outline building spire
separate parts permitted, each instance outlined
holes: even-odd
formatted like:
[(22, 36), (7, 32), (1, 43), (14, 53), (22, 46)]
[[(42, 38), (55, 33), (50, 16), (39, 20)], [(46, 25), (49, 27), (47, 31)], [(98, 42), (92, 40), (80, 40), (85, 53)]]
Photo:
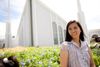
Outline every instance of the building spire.
[(78, 13), (78, 19), (80, 23), (83, 28), (84, 32), (86, 36), (86, 40), (87, 40), (89, 44), (89, 38), (88, 33), (89, 35), (87, 27), (85, 20), (85, 16), (84, 13), (81, 8), (80, 0), (77, 0)]
[(82, 11), (80, 1), (81, 0), (77, 0), (77, 3), (78, 11)]
[(10, 0), (6, 0), (8, 1), (8, 11), (7, 14), (8, 12), (7, 18), (6, 25), (6, 29), (5, 42), (5, 47), (10, 47), (11, 41), (11, 30), (10, 17)]

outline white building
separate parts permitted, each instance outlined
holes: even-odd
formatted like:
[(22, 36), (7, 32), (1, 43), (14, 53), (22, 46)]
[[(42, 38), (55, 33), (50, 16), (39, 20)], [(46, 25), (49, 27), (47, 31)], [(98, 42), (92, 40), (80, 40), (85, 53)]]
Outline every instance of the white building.
[(64, 41), (65, 38), (64, 33), (66, 26), (66, 21), (63, 20), (63, 19), (53, 12), (42, 3), (38, 0), (27, 0), (24, 10), (21, 20), (19, 27), (17, 36), (18, 40), (18, 45), (21, 46), (49, 46), (47, 45), (51, 46), (49, 45), (59, 44), (63, 41)]
[[(62, 44), (60, 43), (65, 40), (65, 31), (67, 22), (55, 13), (48, 8), (42, 3), (40, 2), (42, 1), (36, 0), (27, 0), (25, 6), (23, 13), (23, 16), (22, 14), (21, 19), (17, 33), (17, 36), (11, 40), (11, 43), (13, 43), (9, 45), (13, 47), (18, 46), (50, 46)], [(79, 21), (82, 25), (82, 27), (83, 27), (86, 34), (88, 33), (87, 30), (85, 23), (85, 19), (83, 11), (82, 12), (79, 0), (77, 0), (78, 10), (78, 17)]]
[(90, 39), (89, 41), (89, 33), (87, 29), (87, 27), (85, 21), (85, 17), (84, 13), (81, 8), (80, 0), (77, 0), (77, 3), (78, 13), (77, 17), (78, 15), (78, 19), (80, 23), (83, 28), (83, 30), (85, 34), (86, 37), (85, 38), (88, 43), (89, 43)]
[(0, 48), (4, 48), (5, 46), (5, 41), (4, 43), (5, 40), (4, 39), (0, 39)]

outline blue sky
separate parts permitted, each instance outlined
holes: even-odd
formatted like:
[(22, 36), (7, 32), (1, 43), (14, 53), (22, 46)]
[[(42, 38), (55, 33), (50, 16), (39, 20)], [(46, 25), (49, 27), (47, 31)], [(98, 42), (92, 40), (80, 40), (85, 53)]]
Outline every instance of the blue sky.
[[(12, 35), (16, 35), (18, 27), (20, 20), (23, 9), (24, 8), (25, 0), (0, 0), (0, 38), (3, 38), (5, 36), (6, 24), (5, 24), (8, 20), (7, 16), (8, 18), (8, 1), (10, 1), (10, 15), (11, 29), (11, 33)], [(21, 3), (22, 3), (22, 4), (21, 5)]]
[(8, 6), (6, 1), (4, 0), (0, 0), (0, 21), (2, 22), (6, 19), (8, 18), (6, 18), (7, 14), (7, 6)]
[(84, 10), (85, 16), (87, 27), (89, 30), (94, 29), (100, 29), (100, 0), (83, 0), (81, 1), (82, 7), (83, 12)]
[[(73, 19), (77, 19), (77, 4), (76, 0), (39, 0), (42, 2), (53, 11), (63, 18), (64, 20), (68, 21)], [(88, 30), (96, 29), (100, 29), (100, 0), (80, 0), (82, 9), (85, 15), (85, 19)], [(10, 12), (11, 10), (10, 14), (11, 30), (12, 35), (16, 35), (18, 27), (20, 21), (21, 15), (22, 14), (24, 5), (26, 0), (10, 0), (8, 1), (10, 1), (10, 9), (11, 7)], [(3, 23), (7, 21), (6, 15), (7, 17), (7, 11), (6, 7), (7, 9), (7, 4), (8, 4), (7, 2), (8, 0), (4, 0), (0, 0), (0, 37), (3, 36), (4, 36), (5, 30), (5, 23)]]
[[(8, 1), (9, 1), (10, 5), (9, 4), (10, 8), (9, 12), (10, 10), (10, 16), (11, 20), (14, 19), (19, 19), (19, 17), (21, 14), (23, 8), (24, 2), (22, 3), (22, 1), (18, 0), (4, 0), (0, 0), (0, 21), (2, 22), (6, 22), (8, 15)], [(20, 5), (18, 4), (21, 3), (23, 4)], [(24, 1), (26, 0), (22, 0)]]

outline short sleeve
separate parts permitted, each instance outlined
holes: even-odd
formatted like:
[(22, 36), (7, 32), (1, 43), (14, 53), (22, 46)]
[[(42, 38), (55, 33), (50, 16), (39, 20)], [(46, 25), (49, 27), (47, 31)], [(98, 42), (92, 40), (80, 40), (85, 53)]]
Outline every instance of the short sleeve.
[(85, 40), (84, 44), (85, 42), (85, 48), (87, 52), (89, 49), (88, 50), (89, 46), (88, 44)]
[(61, 49), (62, 51), (66, 51), (67, 49), (67, 42), (63, 42), (61, 45)]

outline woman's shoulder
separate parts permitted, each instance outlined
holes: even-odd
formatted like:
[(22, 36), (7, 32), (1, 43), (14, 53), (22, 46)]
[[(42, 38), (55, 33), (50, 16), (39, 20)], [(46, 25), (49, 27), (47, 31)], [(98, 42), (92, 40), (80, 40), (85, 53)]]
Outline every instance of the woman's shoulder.
[(85, 48), (83, 49), (88, 50), (88, 48), (89, 46), (87, 41), (83, 41), (82, 44), (82, 48)]
[(68, 45), (72, 42), (70, 42), (65, 41), (61, 43), (61, 49), (65, 49), (63, 50), (67, 49), (69, 49), (67, 48), (71, 45)]
[(70, 42), (65, 41), (61, 43), (61, 46), (68, 46)]
[(84, 46), (88, 46), (88, 42), (86, 41), (82, 41), (82, 44), (84, 44)]
[(64, 45), (68, 45), (72, 43), (72, 42), (65, 41), (60, 44)]

